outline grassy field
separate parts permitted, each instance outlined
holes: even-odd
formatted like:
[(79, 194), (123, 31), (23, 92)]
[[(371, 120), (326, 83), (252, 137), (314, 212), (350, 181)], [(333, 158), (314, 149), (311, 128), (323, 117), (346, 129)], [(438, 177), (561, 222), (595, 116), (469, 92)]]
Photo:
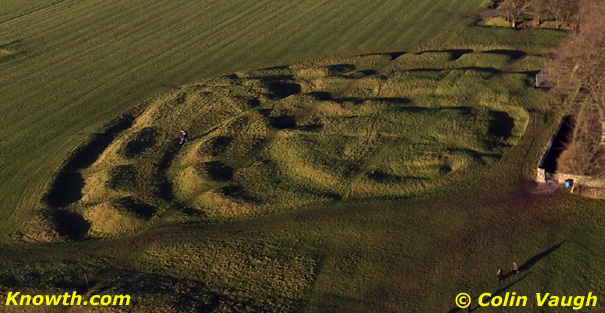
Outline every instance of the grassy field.
[[(0, 246), (0, 302), (10, 290), (31, 294), (130, 294), (132, 306), (95, 308), (99, 312), (463, 312), (453, 303), (458, 292), (470, 293), (474, 311), (510, 312), (510, 308), (477, 308), (476, 298), (480, 293), (528, 295), (530, 302), (520, 312), (568, 312), (569, 308), (536, 307), (533, 297), (536, 292), (578, 296), (591, 292), (601, 299), (605, 293), (603, 255), (605, 220), (602, 202), (579, 198), (560, 190), (551, 195), (536, 194), (532, 178), (544, 147), (562, 116), (545, 103), (543, 91), (533, 89), (533, 76), (565, 33), (556, 31), (495, 28), (471, 26), (484, 1), (316, 2), (188, 2), (66, 1), (4, 6), (1, 65), (7, 68), (0, 89), (3, 98), (1, 167), (4, 241)], [(65, 307), (0, 307), (0, 312), (65, 312)], [(522, 272), (497, 282), (496, 269), (510, 271), (512, 261), (519, 263)], [(191, 142), (181, 147), (176, 136), (181, 128), (189, 130)], [(90, 312), (92, 307), (70, 307), (67, 312)], [(582, 311), (602, 312), (602, 306)]]
[(0, 5), (0, 41), (2, 74), (0, 78), (0, 169), (1, 227), (4, 238), (39, 207), (40, 198), (66, 156), (104, 124), (142, 101), (171, 87), (218, 74), (287, 63), (303, 58), (359, 53), (409, 50), (454, 28), (476, 11), (482, 1), (357, 1), (161, 1), (157, 0), (144, 2), (122, 1), (21, 1), (1, 0)]

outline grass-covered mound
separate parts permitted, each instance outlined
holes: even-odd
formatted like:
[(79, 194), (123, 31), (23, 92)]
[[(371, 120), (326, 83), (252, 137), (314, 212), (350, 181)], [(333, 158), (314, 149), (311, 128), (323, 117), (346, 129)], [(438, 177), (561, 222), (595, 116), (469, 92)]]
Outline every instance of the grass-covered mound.
[[(483, 166), (493, 164), (524, 135), (530, 116), (521, 105), (522, 93), (531, 93), (532, 75), (543, 58), (516, 50), (462, 50), (374, 54), (351, 57), (303, 61), (287, 66), (238, 73), (206, 80), (171, 91), (149, 102), (143, 111), (123, 125), (101, 148), (89, 147), (90, 151), (97, 149), (98, 156), (79, 166), (73, 174), (82, 184), (72, 201), (56, 201), (85, 219), (89, 224), (81, 235), (97, 236), (114, 235), (143, 227), (158, 217), (213, 220), (264, 214), (337, 201), (363, 201), (400, 198), (421, 195), (463, 180)], [(189, 132), (190, 142), (179, 146), (178, 133), (182, 128)]]

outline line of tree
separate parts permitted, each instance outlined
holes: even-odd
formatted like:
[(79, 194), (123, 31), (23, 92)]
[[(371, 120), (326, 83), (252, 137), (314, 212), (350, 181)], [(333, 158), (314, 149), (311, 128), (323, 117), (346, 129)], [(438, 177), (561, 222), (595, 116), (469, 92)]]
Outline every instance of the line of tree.
[(526, 17), (531, 16), (534, 26), (539, 26), (546, 18), (554, 18), (556, 27), (560, 28), (562, 22), (573, 22), (578, 13), (578, 0), (503, 0), (499, 2), (498, 9), (503, 12), (513, 28), (516, 27), (519, 22), (524, 21)]
[(556, 103), (568, 105), (564, 109), (577, 113), (577, 121), (571, 144), (561, 156), (561, 162), (578, 174), (605, 177), (605, 146), (602, 142), (602, 137), (604, 133), (605, 108), (605, 24), (601, 20), (605, 13), (605, 7), (600, 0), (578, 0), (580, 21), (579, 28), (564, 39), (546, 69), (556, 85), (551, 92)]

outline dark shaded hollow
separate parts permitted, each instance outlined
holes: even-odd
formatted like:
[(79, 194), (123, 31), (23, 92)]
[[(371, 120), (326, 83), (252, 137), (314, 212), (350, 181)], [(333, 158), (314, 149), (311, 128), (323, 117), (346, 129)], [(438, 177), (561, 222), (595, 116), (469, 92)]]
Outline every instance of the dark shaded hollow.
[(407, 53), (408, 52), (400, 51), (393, 51), (395, 52), (391, 52), (371, 53), (366, 53), (357, 55), (360, 57), (377, 56), (388, 56), (390, 60), (390, 61), (394, 60), (403, 55)]
[(255, 197), (251, 195), (240, 185), (230, 185), (228, 186), (222, 187), (220, 190), (222, 194), (228, 197), (252, 203), (260, 203), (260, 200)]
[(79, 172), (61, 172), (56, 177), (47, 193), (43, 198), (43, 200), (49, 207), (54, 208), (65, 207), (80, 200), (83, 196), (82, 192), (85, 182), (82, 176)]
[(214, 156), (217, 156), (223, 154), (227, 149), (233, 139), (232, 137), (224, 136), (218, 136), (210, 139), (208, 141), (204, 146), (208, 153)]
[(400, 182), (403, 180), (400, 176), (388, 174), (384, 172), (377, 170), (375, 170), (370, 173), (367, 174), (367, 177), (370, 179), (380, 183), (395, 183)]
[(404, 71), (413, 72), (430, 72), (428, 73), (436, 72), (440, 72), (444, 71), (442, 69), (432, 68), (417, 68), (413, 69), (409, 69)]
[(156, 189), (154, 193), (156, 196), (171, 204), (175, 208), (190, 216), (202, 216), (201, 212), (185, 205), (183, 202), (178, 201), (173, 191), (173, 184), (166, 173), (172, 162), (180, 150), (181, 146), (177, 144), (169, 146), (164, 152), (157, 167), (156, 177), (155, 181)]
[(357, 79), (369, 76), (378, 74), (378, 71), (373, 69), (365, 69), (367, 70), (362, 70), (350, 73), (346, 77), (350, 78)]
[(296, 121), (294, 116), (278, 116), (276, 117), (269, 117), (269, 122), (270, 126), (276, 129), (292, 129), (296, 127)]
[(61, 237), (72, 240), (76, 240), (84, 238), (88, 232), (92, 224), (78, 214), (67, 210), (61, 209), (56, 210), (52, 210), (50, 213), (50, 218), (55, 228), (55, 230)]
[(64, 207), (72, 203), (79, 201), (82, 197), (82, 189), (84, 186), (84, 180), (78, 171), (92, 165), (111, 143), (116, 138), (118, 134), (131, 127), (134, 120), (134, 115), (127, 114), (122, 116), (115, 120), (106, 127), (103, 133), (94, 134), (89, 142), (81, 146), (73, 153), (57, 175), (46, 194), (43, 197), (42, 201), (52, 208)]
[(186, 100), (187, 94), (183, 92), (179, 93), (179, 94), (176, 99), (176, 103), (179, 104), (183, 104)]
[(302, 90), (301, 85), (291, 82), (275, 81), (268, 84), (269, 91), (279, 98), (284, 98), (295, 94), (299, 94)]
[(231, 167), (219, 161), (210, 161), (212, 162), (207, 162), (203, 164), (204, 169), (213, 180), (218, 181), (230, 181), (233, 177), (234, 169)]
[(306, 94), (313, 97), (317, 100), (325, 101), (334, 99), (332, 93), (328, 92), (318, 91), (314, 92), (311, 92)]
[(429, 50), (420, 52), (417, 54), (432, 53), (449, 53), (450, 55), (450, 60), (453, 61), (460, 59), (463, 55), (474, 52), (474, 50), (468, 49), (449, 49), (445, 50)]
[(298, 130), (310, 132), (317, 132), (321, 130), (324, 126), (323, 124), (319, 123), (315, 124), (312, 124), (304, 125), (297, 127)]
[(515, 121), (508, 113), (500, 111), (491, 111), (490, 114), (491, 120), (488, 132), (490, 135), (500, 139), (506, 139), (512, 136), (512, 132), (515, 125)]
[(368, 70), (363, 70), (359, 72), (363, 74), (364, 75), (368, 76), (370, 75), (374, 75), (378, 73), (376, 70), (372, 69), (366, 69)]
[(393, 52), (389, 53), (385, 53), (390, 56), (390, 59), (391, 61), (396, 59), (405, 54), (407, 53), (405, 52)]
[(354, 71), (356, 67), (354, 65), (350, 64), (338, 64), (336, 65), (331, 65), (327, 67), (329, 75), (336, 75), (343, 74), (349, 72)]
[(148, 204), (132, 197), (125, 197), (117, 200), (116, 202), (122, 209), (139, 217), (147, 220), (153, 217), (157, 210), (155, 207)]
[(375, 98), (372, 100), (383, 102), (390, 104), (399, 105), (406, 105), (411, 103), (412, 102), (411, 99), (402, 97), (382, 97), (380, 98)]
[(322, 195), (327, 198), (335, 201), (339, 201), (342, 200), (343, 196), (339, 194), (330, 192), (327, 192)]
[(507, 56), (512, 60), (519, 60), (525, 58), (527, 55), (526, 51), (518, 50), (494, 49), (496, 50), (492, 50), (481, 52), (484, 53), (495, 54)]
[(497, 75), (502, 73), (504, 71), (491, 67), (461, 67), (463, 68), (458, 68), (456, 69), (463, 70), (470, 70), (487, 73), (493, 75)]
[(271, 113), (274, 110), (272, 109), (258, 109), (258, 112), (264, 117), (268, 117)]
[(475, 52), (473, 51), (475, 50), (467, 49), (455, 49), (451, 50), (445, 50), (451, 54), (451, 61), (460, 59), (463, 55), (471, 53)]
[(131, 139), (125, 146), (124, 151), (124, 155), (128, 158), (133, 158), (150, 148), (156, 143), (157, 132), (155, 128), (151, 127), (147, 127), (134, 134), (134, 138)]
[(102, 133), (94, 134), (89, 142), (76, 150), (64, 166), (62, 171), (73, 171), (86, 168), (92, 165), (115, 138), (121, 132), (131, 127), (134, 121), (134, 115), (124, 115), (116, 120), (107, 127)]
[(357, 105), (364, 103), (367, 99), (355, 97), (343, 97), (345, 98), (332, 99), (336, 102), (340, 104), (347, 103), (351, 103)]
[(544, 155), (539, 165), (539, 169), (544, 169), (548, 173), (555, 173), (558, 168), (558, 159), (562, 153), (571, 142), (576, 124), (575, 116), (566, 115), (562, 120), (559, 126), (558, 131), (553, 137), (551, 145)]
[(261, 105), (261, 101), (257, 98), (247, 99), (247, 105), (252, 108), (257, 107)]
[(133, 165), (120, 165), (112, 168), (110, 172), (110, 176), (106, 183), (106, 186), (111, 189), (118, 190), (116, 189), (127, 190), (134, 190), (136, 187), (136, 178), (137, 174), (136, 170)]
[(280, 82), (289, 81), (293, 80), (294, 76), (289, 74), (288, 75), (284, 74), (277, 74), (275, 75), (265, 75), (249, 77), (249, 78), (261, 80), (261, 81), (271, 83), (269, 82), (273, 82), (280, 81)]
[(264, 68), (261, 70), (284, 70), (289, 68), (289, 66), (287, 65), (283, 65), (279, 66), (276, 66)]

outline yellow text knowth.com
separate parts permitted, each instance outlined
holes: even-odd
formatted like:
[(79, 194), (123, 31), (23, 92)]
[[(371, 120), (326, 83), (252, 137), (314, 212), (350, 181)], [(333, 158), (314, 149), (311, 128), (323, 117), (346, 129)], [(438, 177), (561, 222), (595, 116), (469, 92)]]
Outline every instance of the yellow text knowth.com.
[(29, 295), (21, 294), (21, 292), (9, 292), (5, 302), (5, 306), (56, 306), (60, 305), (65, 306), (82, 306), (80, 305), (87, 306), (89, 305), (94, 306), (125, 305), (126, 306), (130, 305), (130, 295), (94, 295), (87, 299), (85, 299), (74, 291), (72, 294), (66, 293), (62, 295)]

